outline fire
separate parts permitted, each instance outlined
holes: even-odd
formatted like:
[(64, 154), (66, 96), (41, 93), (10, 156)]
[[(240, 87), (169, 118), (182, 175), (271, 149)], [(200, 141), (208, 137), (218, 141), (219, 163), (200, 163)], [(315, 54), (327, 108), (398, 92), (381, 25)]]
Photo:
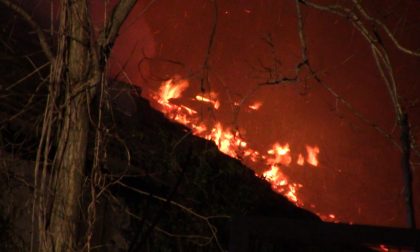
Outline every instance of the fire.
[(291, 201), (298, 205), (302, 205), (297, 196), (297, 188), (301, 187), (301, 185), (299, 184), (294, 183), (290, 184), (287, 177), (281, 171), (278, 166), (272, 164), (271, 168), (263, 173), (263, 177), (272, 184), (272, 186), (273, 190), (280, 193), (284, 195)]
[(306, 147), (307, 153), (307, 157), (306, 161), (310, 164), (314, 166), (318, 166), (319, 160), (318, 162), (318, 157), (319, 151), (320, 153), (319, 147), (316, 146), (312, 147), (307, 145)]
[(159, 89), (159, 98), (161, 98), (157, 101), (162, 104), (169, 104), (169, 100), (174, 99), (181, 97), (182, 92), (186, 89), (187, 89), (189, 85), (188, 81), (184, 80), (179, 80), (175, 82), (175, 80), (173, 79), (169, 79), (163, 83)]
[(292, 159), (290, 153), (290, 149), (289, 144), (281, 145), (277, 143), (273, 144), (273, 148), (266, 152), (269, 154), (273, 156), (274, 157), (267, 159), (267, 164), (281, 164), (287, 166), (289, 166), (292, 161)]
[(221, 151), (226, 154), (230, 156), (236, 156), (235, 147), (235, 138), (234, 134), (227, 129), (223, 129), (222, 125), (219, 123), (217, 123), (211, 131), (205, 138), (211, 140), (216, 143), (216, 144), (220, 150)]
[(301, 154), (299, 154), (298, 157), (297, 164), (301, 166), (303, 166), (305, 162), (304, 159), (303, 155)]
[(207, 97), (204, 95), (197, 95), (195, 96), (195, 100), (202, 102), (211, 104), (215, 110), (219, 109), (220, 105), (220, 103), (217, 99), (217, 93), (213, 92), (211, 92), (206, 95), (209, 97)]
[[(151, 97), (159, 104), (159, 109), (169, 118), (190, 128), (194, 134), (214, 142), (221, 152), (234, 158), (239, 159), (252, 166), (256, 166), (265, 165), (264, 172), (255, 176), (260, 176), (266, 180), (272, 185), (272, 189), (277, 192), (282, 194), (298, 206), (304, 206), (298, 196), (298, 191), (303, 185), (296, 183), (290, 182), (288, 177), (282, 171), (282, 167), (287, 167), (293, 164), (304, 166), (306, 162), (309, 166), (319, 166), (318, 156), (320, 152), (319, 146), (312, 146), (306, 145), (306, 158), (301, 152), (296, 155), (292, 155), (292, 150), (289, 143), (275, 143), (264, 154), (250, 147), (246, 140), (240, 135), (239, 130), (224, 126), (221, 122), (216, 122), (212, 125), (204, 124), (197, 111), (187, 106), (183, 105), (174, 104), (173, 101), (182, 97), (183, 92), (189, 87), (189, 81), (178, 78), (174, 78), (163, 82), (160, 87), (158, 92)], [(221, 103), (218, 99), (217, 93), (213, 92), (197, 94), (192, 100), (207, 104), (216, 110), (220, 108)], [(257, 101), (247, 107), (255, 112), (261, 108), (262, 102)], [(330, 214), (329, 219), (333, 219), (336, 217)], [(297, 157), (294, 162), (293, 157)]]
[(286, 185), (288, 180), (284, 179), (284, 175), (281, 172), (278, 167), (274, 166), (272, 166), (272, 168), (263, 173), (264, 178), (271, 181), (276, 181), (278, 182), (277, 185)]
[(255, 102), (247, 107), (250, 108), (248, 109), (254, 110), (256, 111), (260, 109), (262, 105), (262, 102), (256, 101), (258, 102)]

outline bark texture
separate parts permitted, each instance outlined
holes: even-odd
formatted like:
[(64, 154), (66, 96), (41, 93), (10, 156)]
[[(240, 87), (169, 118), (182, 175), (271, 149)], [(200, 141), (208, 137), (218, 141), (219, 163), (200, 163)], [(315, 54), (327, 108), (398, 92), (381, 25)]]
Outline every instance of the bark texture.
[[(49, 180), (52, 197), (50, 215), (46, 222), (46, 237), (44, 243), (41, 236), (42, 251), (79, 251), (87, 247), (82, 243), (86, 243), (84, 231), (79, 226), (82, 217), (81, 213), (86, 213), (86, 208), (81, 202), (83, 184), (92, 182), (85, 172), (89, 125), (92, 118), (89, 114), (90, 102), (97, 92), (97, 84), (104, 79), (104, 75), (107, 59), (121, 27), (137, 1), (133, 0), (121, 0), (114, 8), (110, 19), (106, 21), (104, 29), (98, 36), (98, 40), (94, 41), (94, 36), (91, 26), (91, 17), (87, 0), (61, 0), (61, 8), (60, 29), (64, 33), (59, 35), (59, 48), (52, 73), (60, 77), (55, 79), (51, 85), (56, 87), (55, 90), (63, 90), (59, 96), (64, 96), (64, 103), (59, 103), (58, 114), (58, 125), (59, 130), (57, 148), (52, 165), (52, 176)], [(51, 99), (61, 99), (57, 96)], [(93, 195), (92, 201), (97, 200)], [(91, 249), (88, 244), (87, 250)]]
[(64, 75), (64, 82), (60, 84), (65, 86), (64, 115), (62, 119), (62, 127), (60, 131), (56, 157), (53, 164), (53, 168), (56, 172), (56, 178), (53, 189), (54, 197), (49, 226), (47, 232), (49, 236), (46, 251), (74, 251), (79, 249), (77, 244), (80, 240), (77, 233), (81, 209), (80, 198), (82, 194), (82, 186), (85, 175), (86, 152), (89, 123), (88, 106), (91, 98), (87, 88), (90, 69), (90, 33), (87, 0), (77, 0), (75, 1), (64, 1), (62, 7), (66, 18), (62, 18), (62, 24), (67, 32), (67, 46), (64, 50), (67, 71)]

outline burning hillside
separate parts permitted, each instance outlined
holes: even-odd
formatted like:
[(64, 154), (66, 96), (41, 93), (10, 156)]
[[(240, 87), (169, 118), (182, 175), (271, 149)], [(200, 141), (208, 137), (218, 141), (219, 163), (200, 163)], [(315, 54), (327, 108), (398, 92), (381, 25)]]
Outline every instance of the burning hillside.
[[(124, 68), (126, 75), (121, 75), (120, 79), (139, 84), (158, 109), (174, 120), (188, 126), (196, 135), (214, 140), (223, 152), (244, 162), (260, 176), (269, 171), (267, 177), (275, 178), (274, 186), (307, 208), (325, 215), (334, 214), (340, 221), (369, 224), (399, 226), (405, 226), (402, 176), (400, 166), (399, 138), (389, 94), (373, 57), (370, 45), (348, 18), (302, 4), (303, 31), (306, 38), (308, 59), (322, 83), (318, 83), (308, 69), (303, 69), (296, 77), (296, 68), (302, 62), (295, 1), (218, 1), (217, 19), (212, 1), (157, 2), (138, 21), (138, 26), (131, 26), (123, 33), (114, 60), (116, 73)], [(407, 0), (396, 6), (390, 1), (376, 1), (362, 2), (366, 13), (398, 30), (394, 37), (409, 48), (416, 49), (419, 19), (415, 12), (419, 3), (413, 0)], [(381, 40), (389, 51), (402, 103), (407, 109), (414, 126), (419, 119), (417, 102), (420, 90), (413, 84), (417, 81), (418, 58), (405, 55), (397, 49), (384, 31), (379, 28)], [(353, 11), (368, 26), (374, 38), (378, 32), (376, 26), (362, 17), (352, 1), (308, 1), (312, 3), (324, 3), (329, 7), (338, 5)], [(184, 91), (166, 101), (170, 106), (158, 103), (163, 84), (168, 88), (178, 85), (184, 81), (189, 83), (181, 85)], [(418, 175), (414, 176), (414, 188), (418, 188)], [(283, 79), (287, 81), (272, 85), (266, 84)], [(211, 34), (215, 26), (214, 36), (211, 45)], [(138, 9), (146, 9), (146, 2)], [(314, 162), (308, 161), (313, 156)]]
[[(193, 134), (203, 138), (214, 142), (221, 152), (229, 156), (240, 160), (254, 169), (256, 176), (259, 176), (270, 182), (274, 191), (280, 193), (299, 206), (305, 206), (304, 202), (298, 197), (298, 191), (303, 185), (297, 182), (291, 181), (286, 174), (282, 171), (282, 167), (293, 167), (302, 166), (304, 170), (313, 167), (317, 167), (319, 163), (318, 157), (320, 150), (318, 146), (314, 146), (306, 145), (306, 153), (294, 153), (288, 142), (281, 144), (276, 142), (270, 147), (263, 151), (254, 150), (246, 139), (246, 136), (241, 129), (237, 128), (224, 126), (220, 121), (213, 120), (209, 120), (203, 117), (198, 110), (203, 108), (202, 104), (197, 104), (188, 106), (180, 103), (180, 99), (185, 91), (189, 86), (189, 81), (179, 77), (175, 77), (163, 82), (158, 90), (150, 93), (150, 97), (158, 109), (162, 111), (168, 118), (190, 128)], [(194, 97), (182, 99), (196, 101), (205, 105), (203, 109), (217, 110), (221, 107), (221, 102), (217, 99), (218, 95), (215, 91), (197, 94)], [(260, 101), (257, 101), (247, 106), (253, 114), (264, 104)], [(326, 215), (321, 215), (324, 219), (329, 220), (335, 219), (335, 215), (330, 214)]]
[[(111, 251), (167, 250), (172, 251), (225, 251), (229, 240), (252, 247), (261, 240), (270, 242), (284, 227), (282, 238), (271, 250), (311, 250), (313, 245), (334, 251), (355, 250), (361, 245), (418, 246), (418, 231), (367, 227), (359, 224), (368, 224), (416, 227), (419, 173), (414, 172), (420, 157), (416, 144), (419, 123), (417, 82), (420, 52), (416, 50), (419, 18), (415, 10), (419, 3), (413, 0), (405, 0), (389, 9), (392, 0), (354, 1), (224, 1), (212, 0), (148, 1), (126, 0), (94, 1), (40, 1), (36, 6), (30, 1), (0, 0), (4, 22), (0, 22), (0, 78), (0, 224), (10, 231), (0, 240), (10, 240), (18, 250), (65, 251), (93, 250), (98, 247)], [(16, 234), (18, 229), (25, 230), (21, 236)]]
[[(173, 120), (188, 126), (196, 135), (216, 141), (222, 151), (252, 167), (258, 176), (270, 177), (277, 181), (272, 184), (299, 204), (318, 212), (336, 214), (341, 221), (380, 225), (403, 226), (405, 207), (401, 192), (404, 187), (401, 177), (399, 138), (389, 94), (372, 55), (370, 43), (357, 27), (363, 25), (379, 45), (383, 43), (389, 55), (402, 106), (410, 116), (413, 126), (419, 123), (418, 102), (419, 90), (416, 85), (419, 65), (418, 57), (406, 53), (400, 48), (416, 53), (419, 32), (418, 1), (406, 0), (395, 6), (392, 0), (363, 2), (358, 8), (356, 1), (300, 1), (303, 32), (307, 46), (307, 59), (323, 84), (316, 82), (313, 74), (304, 69), (296, 76), (296, 68), (302, 61), (302, 52), (295, 1), (235, 1), (181, 0), (177, 1), (139, 1), (121, 32), (111, 53), (109, 71), (111, 76), (128, 83), (137, 84), (150, 94), (157, 108)], [(99, 29), (103, 24), (103, 18), (109, 17), (106, 8), (111, 9), (117, 1), (90, 1), (94, 26)], [(49, 14), (57, 5), (49, 6), (50, 1), (41, 1), (35, 7), (32, 1), (20, 1), (46, 24), (51, 20)], [(165, 89), (180, 83), (183, 78), (189, 82), (182, 87), (185, 93), (160, 95)], [(352, 11), (361, 23), (353, 23), (347, 11)], [(419, 152), (414, 149), (413, 164), (418, 164)], [(418, 188), (419, 174), (414, 174), (414, 188)], [(413, 139), (418, 138), (418, 130), (413, 130)], [(204, 88), (200, 82), (203, 78), (208, 81)], [(316, 8), (317, 2), (324, 4), (324, 8)], [(173, 98), (158, 101), (166, 95)], [(288, 80), (277, 85), (275, 80)], [(283, 155), (287, 147), (291, 150)]]

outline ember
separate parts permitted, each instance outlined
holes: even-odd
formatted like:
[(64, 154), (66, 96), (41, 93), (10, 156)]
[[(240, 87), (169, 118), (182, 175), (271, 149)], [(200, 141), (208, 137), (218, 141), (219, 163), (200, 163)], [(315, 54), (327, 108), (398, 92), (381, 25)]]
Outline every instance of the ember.
[(201, 95), (196, 95), (195, 100), (202, 102), (211, 104), (213, 107), (213, 108), (217, 110), (220, 106), (220, 102), (217, 99), (217, 94), (213, 92), (212, 92), (208, 94), (208, 97)]
[(259, 110), (262, 105), (262, 102), (258, 102), (258, 101), (248, 106), (248, 108), (250, 108), (252, 110)]

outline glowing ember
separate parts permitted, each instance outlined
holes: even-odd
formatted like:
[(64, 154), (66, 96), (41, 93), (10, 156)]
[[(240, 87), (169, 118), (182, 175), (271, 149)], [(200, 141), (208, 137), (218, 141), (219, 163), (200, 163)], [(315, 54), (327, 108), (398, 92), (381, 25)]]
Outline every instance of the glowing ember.
[[(207, 125), (202, 122), (197, 111), (187, 106), (174, 104), (173, 100), (180, 98), (189, 85), (188, 81), (179, 78), (175, 78), (163, 82), (159, 89), (159, 93), (151, 96), (159, 105), (162, 112), (169, 118), (190, 128), (194, 134), (214, 142), (221, 152), (234, 158), (240, 159), (244, 162), (249, 163), (253, 166), (267, 165), (262, 175), (256, 174), (256, 176), (261, 176), (271, 184), (274, 191), (280, 193), (299, 206), (303, 206), (303, 203), (299, 200), (298, 191), (303, 185), (296, 183), (291, 183), (286, 175), (281, 171), (281, 167), (289, 166), (293, 163), (291, 147), (288, 143), (274, 143), (270, 149), (266, 151), (267, 155), (264, 155), (248, 146), (250, 145), (241, 137), (238, 131), (228, 127), (224, 127), (221, 122), (215, 122), (214, 125)], [(297, 156), (296, 164), (302, 166), (306, 163), (313, 166), (319, 166), (318, 155), (320, 151), (318, 146), (310, 146), (306, 145), (306, 158), (300, 152)], [(215, 110), (219, 109), (220, 103), (217, 98), (217, 93), (211, 92), (197, 95), (191, 100), (193, 100), (211, 105)], [(262, 106), (262, 102), (255, 102), (247, 107), (250, 109), (256, 111)], [(334, 220), (335, 216), (331, 214), (324, 219)]]
[(260, 109), (262, 105), (262, 102), (258, 102), (258, 101), (248, 106), (248, 108), (252, 109), (250, 110), (255, 110), (255, 111)]
[(384, 252), (390, 251), (388, 247), (382, 244), (379, 246), (379, 250), (382, 251), (386, 251)]
[(217, 99), (217, 94), (213, 92), (209, 92), (211, 93), (207, 94), (208, 97), (201, 95), (197, 95), (195, 96), (195, 100), (202, 102), (211, 104), (213, 107), (213, 108), (217, 110), (220, 106), (220, 102)]

